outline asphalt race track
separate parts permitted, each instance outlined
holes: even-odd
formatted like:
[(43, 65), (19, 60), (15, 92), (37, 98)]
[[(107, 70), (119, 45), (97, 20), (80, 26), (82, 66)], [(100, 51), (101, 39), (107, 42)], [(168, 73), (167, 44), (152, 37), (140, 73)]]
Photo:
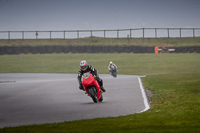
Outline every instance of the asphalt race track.
[(141, 82), (139, 76), (124, 75), (120, 75), (116, 78), (114, 78), (110, 75), (106, 74), (100, 75), (104, 82), (104, 86), (106, 90), (106, 92), (102, 94), (104, 99), (102, 103), (93, 103), (92, 99), (84, 93), (84, 91), (79, 90), (78, 85), (77, 78), (77, 74), (0, 74), (0, 128), (5, 127), (11, 127), (15, 126), (28, 125), (50, 123), (54, 123), (68, 121), (87, 119), (98, 118), (111, 117), (122, 116), (142, 112), (149, 108), (146, 97), (142, 88)]

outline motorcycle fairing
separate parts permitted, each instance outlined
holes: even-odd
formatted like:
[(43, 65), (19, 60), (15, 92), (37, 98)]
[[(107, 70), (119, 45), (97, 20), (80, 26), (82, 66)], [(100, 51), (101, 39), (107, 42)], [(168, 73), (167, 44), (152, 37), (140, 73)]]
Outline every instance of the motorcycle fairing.
[(91, 73), (87, 73), (83, 74), (82, 80), (82, 84), (85, 90), (90, 97), (90, 94), (88, 93), (88, 89), (92, 87), (89, 86), (95, 86), (97, 90), (97, 97), (98, 101), (101, 97), (101, 95), (100, 86), (97, 80), (95, 80), (95, 79), (92, 75)]

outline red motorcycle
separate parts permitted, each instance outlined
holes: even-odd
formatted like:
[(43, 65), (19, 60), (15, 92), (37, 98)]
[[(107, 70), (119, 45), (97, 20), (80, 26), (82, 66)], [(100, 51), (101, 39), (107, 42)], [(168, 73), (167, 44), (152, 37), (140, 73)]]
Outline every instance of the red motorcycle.
[(97, 77), (94, 77), (89, 71), (88, 73), (84, 73), (82, 77), (82, 84), (84, 89), (88, 95), (89, 96), (92, 98), (93, 102), (97, 103), (98, 101), (101, 102), (103, 101), (103, 96), (101, 92), (100, 86), (97, 80), (96, 81)]

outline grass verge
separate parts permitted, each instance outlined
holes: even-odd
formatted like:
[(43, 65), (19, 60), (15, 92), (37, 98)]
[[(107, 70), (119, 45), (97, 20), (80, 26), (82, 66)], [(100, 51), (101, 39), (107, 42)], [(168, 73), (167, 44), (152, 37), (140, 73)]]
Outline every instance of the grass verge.
[(100, 73), (109, 73), (107, 69), (108, 64), (111, 60), (117, 64), (119, 70), (119, 74), (140, 75), (154, 75), (163, 74), (186, 73), (200, 73), (200, 61), (199, 63), (200, 54), (136, 54), (120, 53), (122, 54), (115, 53), (111, 54), (107, 53), (108, 54), (45, 54), (41, 55), (37, 54), (21, 55), (0, 55), (0, 73), (77, 73), (79, 69), (79, 62), (82, 60), (86, 60), (90, 64), (94, 66)]
[(99, 73), (107, 73), (107, 66), (109, 61), (111, 60), (118, 65), (119, 74), (142, 75), (146, 75), (148, 76), (142, 79), (144, 86), (155, 94), (150, 98), (151, 102), (151, 109), (143, 113), (117, 117), (113, 118), (102, 118), (69, 122), (53, 124), (35, 125), (0, 129), (0, 133), (9, 132), (21, 133), (22, 132), (52, 133), (77, 132), (111, 132), (115, 133), (128, 132), (185, 132), (200, 132), (200, 118), (199, 114), (200, 110), (200, 64), (199, 60), (200, 56), (199, 54), (50, 54), (45, 54), (43, 55), (6, 55), (0, 56), (0, 73), (6, 73), (11, 72), (18, 73), (35, 72), (42, 73), (40, 72), (59, 73), (76, 73), (79, 69), (79, 64), (80, 60), (85, 59), (99, 71)]

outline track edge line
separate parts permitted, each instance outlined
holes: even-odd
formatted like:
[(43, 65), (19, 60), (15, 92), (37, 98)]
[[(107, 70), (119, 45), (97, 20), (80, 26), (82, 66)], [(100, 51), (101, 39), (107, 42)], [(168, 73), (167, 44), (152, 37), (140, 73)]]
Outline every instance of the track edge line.
[(138, 78), (140, 88), (142, 95), (145, 107), (145, 109), (137, 113), (141, 113), (147, 111), (149, 108), (150, 110), (150, 104), (148, 99), (144, 88), (142, 83), (141, 78), (139, 75)]

